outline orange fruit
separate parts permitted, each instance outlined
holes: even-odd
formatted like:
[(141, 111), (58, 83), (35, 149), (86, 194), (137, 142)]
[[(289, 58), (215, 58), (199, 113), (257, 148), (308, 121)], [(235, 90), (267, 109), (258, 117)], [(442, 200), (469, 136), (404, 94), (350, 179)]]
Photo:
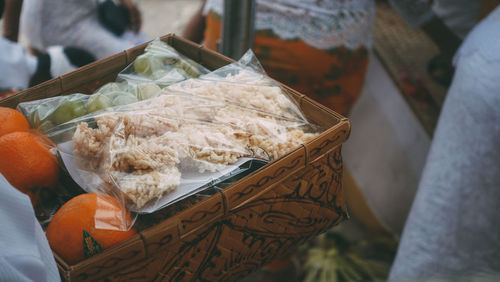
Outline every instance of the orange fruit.
[(126, 231), (106, 229), (96, 229), (95, 224), (99, 222), (109, 226), (117, 227), (121, 229), (132, 224), (132, 220), (130, 214), (122, 208), (118, 200), (110, 196), (92, 193), (77, 196), (66, 203), (58, 210), (49, 224), (46, 233), (51, 248), (69, 264), (75, 264), (85, 259), (127, 239), (136, 234), (135, 228)]
[(22, 192), (27, 193), (39, 188), (54, 188), (57, 182), (59, 169), (55, 157), (46, 144), (43, 144), (42, 138), (30, 132), (13, 132), (0, 137), (0, 171), (9, 182), (13, 186)]
[(29, 124), (25, 117), (19, 112), (13, 109), (8, 108), (4, 107), (0, 107), (0, 136), (13, 132), (22, 131), (29, 131)]

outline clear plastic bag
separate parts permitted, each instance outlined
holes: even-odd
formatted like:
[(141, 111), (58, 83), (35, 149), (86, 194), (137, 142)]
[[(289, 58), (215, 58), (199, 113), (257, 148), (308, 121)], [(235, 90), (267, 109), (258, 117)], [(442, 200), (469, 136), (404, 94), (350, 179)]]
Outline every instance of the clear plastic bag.
[[(252, 161), (269, 162), (284, 155), (317, 136), (320, 129), (306, 120), (298, 107), (277, 82), (267, 77), (250, 50), (238, 63), (231, 64), (208, 74), (176, 83), (164, 88), (154, 97), (141, 101), (113, 107), (72, 120), (47, 131), (47, 136), (57, 143), (60, 156), (73, 180), (81, 186), (85, 191), (110, 194), (120, 200), (133, 214), (152, 213), (211, 187), (223, 186), (237, 174), (245, 173), (245, 164)], [(129, 91), (120, 83), (105, 86), (112, 92)]]
[(179, 53), (172, 47), (158, 39), (156, 39), (149, 44), (145, 49), (145, 53), (137, 57), (134, 62), (121, 72), (118, 76), (117, 81), (126, 81), (131, 84), (154, 83), (162, 88), (177, 82), (190, 78), (196, 78), (209, 72), (206, 68)]
[(61, 96), (21, 103), (18, 105), (18, 109), (27, 119), (30, 123), (31, 128), (39, 129), (43, 134), (60, 124), (63, 124), (74, 119), (88, 114), (86, 105), (90, 95), (80, 94), (73, 94), (66, 96)]
[(200, 76), (209, 72), (206, 68), (179, 53), (173, 48), (160, 40), (156, 39), (149, 43), (144, 53), (118, 75), (116, 82), (111, 82), (104, 85), (91, 95), (77, 93), (66, 96), (61, 96), (34, 101), (20, 103), (17, 109), (28, 118), (32, 127), (46, 133), (55, 127), (75, 119), (112, 107), (122, 106), (155, 97), (161, 92), (161, 88), (186, 79)]

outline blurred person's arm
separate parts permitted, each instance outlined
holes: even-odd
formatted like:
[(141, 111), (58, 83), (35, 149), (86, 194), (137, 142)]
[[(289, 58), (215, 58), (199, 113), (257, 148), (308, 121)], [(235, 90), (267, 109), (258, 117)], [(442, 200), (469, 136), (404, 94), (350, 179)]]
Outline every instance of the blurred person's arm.
[(206, 0), (203, 0), (203, 1), (196, 13), (194, 14), (188, 23), (182, 35), (184, 38), (188, 39), (197, 43), (201, 43), (203, 39), (205, 26), (205, 22), (203, 14), (203, 9), (205, 5)]
[(17, 42), (18, 38), (19, 28), (20, 16), (22, 8), (23, 0), (5, 0), (5, 6), (4, 15), (3, 22), (4, 20), (3, 27), (3, 36), (13, 42)]

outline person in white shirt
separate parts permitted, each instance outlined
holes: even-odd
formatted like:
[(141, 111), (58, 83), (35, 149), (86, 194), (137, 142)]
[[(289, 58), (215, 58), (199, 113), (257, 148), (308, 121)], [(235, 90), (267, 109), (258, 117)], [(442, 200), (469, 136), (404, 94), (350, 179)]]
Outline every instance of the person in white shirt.
[[(0, 92), (12, 90), (22, 90), (50, 79), (71, 71), (78, 67), (85, 65), (95, 60), (94, 56), (82, 49), (72, 47), (52, 46), (47, 48), (46, 52), (41, 53), (36, 56), (29, 53), (21, 44), (12, 41), (8, 38), (0, 37), (0, 64), (2, 67), (0, 70)], [(4, 0), (0, 0), (0, 19), (3, 15)]]
[(0, 70), (0, 90), (11, 90), (13, 89), (22, 90), (63, 74), (71, 71), (78, 67), (94, 61), (94, 57), (88, 53), (80, 49), (70, 47), (54, 46), (48, 48), (47, 53), (42, 53), (37, 56), (32, 55), (27, 52), (24, 47), (17, 43), (8, 40), (4, 38), (0, 38), (0, 63), (2, 67)]
[(401, 238), (398, 252), (389, 277), (392, 281), (428, 281), (432, 279), (442, 281), (498, 281), (500, 277), (500, 218), (498, 214), (498, 205), (500, 201), (500, 83), (500, 5), (490, 15), (471, 31), (458, 51), (454, 60), (456, 71), (440, 115), (426, 163), (414, 201)]
[[(141, 25), (141, 13), (133, 0), (39, 0), (12, 0), (18, 2), (23, 2), (21, 12), (8, 23), (13, 26), (11, 33), (17, 34), (16, 20), (20, 22), (19, 27), (21, 32), (28, 40), (31, 48), (42, 52), (52, 45), (68, 45), (83, 49), (89, 52), (98, 59), (105, 58), (150, 40), (146, 34), (140, 31)], [(114, 1), (120, 4), (115, 6)]]

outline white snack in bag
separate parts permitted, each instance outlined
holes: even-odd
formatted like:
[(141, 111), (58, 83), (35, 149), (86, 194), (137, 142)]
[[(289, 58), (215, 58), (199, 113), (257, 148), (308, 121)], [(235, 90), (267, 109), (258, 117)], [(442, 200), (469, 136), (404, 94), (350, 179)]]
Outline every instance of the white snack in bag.
[(84, 122), (79, 123), (73, 136), (73, 153), (80, 167), (88, 171), (95, 171), (106, 184), (117, 188), (124, 193), (138, 210), (183, 186), (187, 175), (205, 175), (205, 181), (199, 182), (198, 186), (205, 184), (216, 174), (235, 164), (243, 157), (255, 157), (270, 160), (280, 157), (315, 137), (317, 133), (305, 132), (304, 128), (309, 124), (279, 86), (271, 84), (271, 80), (251, 72), (241, 70), (235, 75), (229, 74), (223, 78), (192, 79), (163, 89), (161, 95), (145, 101), (128, 105), (126, 109), (119, 109), (93, 116), (98, 128), (90, 128), (88, 123)]

